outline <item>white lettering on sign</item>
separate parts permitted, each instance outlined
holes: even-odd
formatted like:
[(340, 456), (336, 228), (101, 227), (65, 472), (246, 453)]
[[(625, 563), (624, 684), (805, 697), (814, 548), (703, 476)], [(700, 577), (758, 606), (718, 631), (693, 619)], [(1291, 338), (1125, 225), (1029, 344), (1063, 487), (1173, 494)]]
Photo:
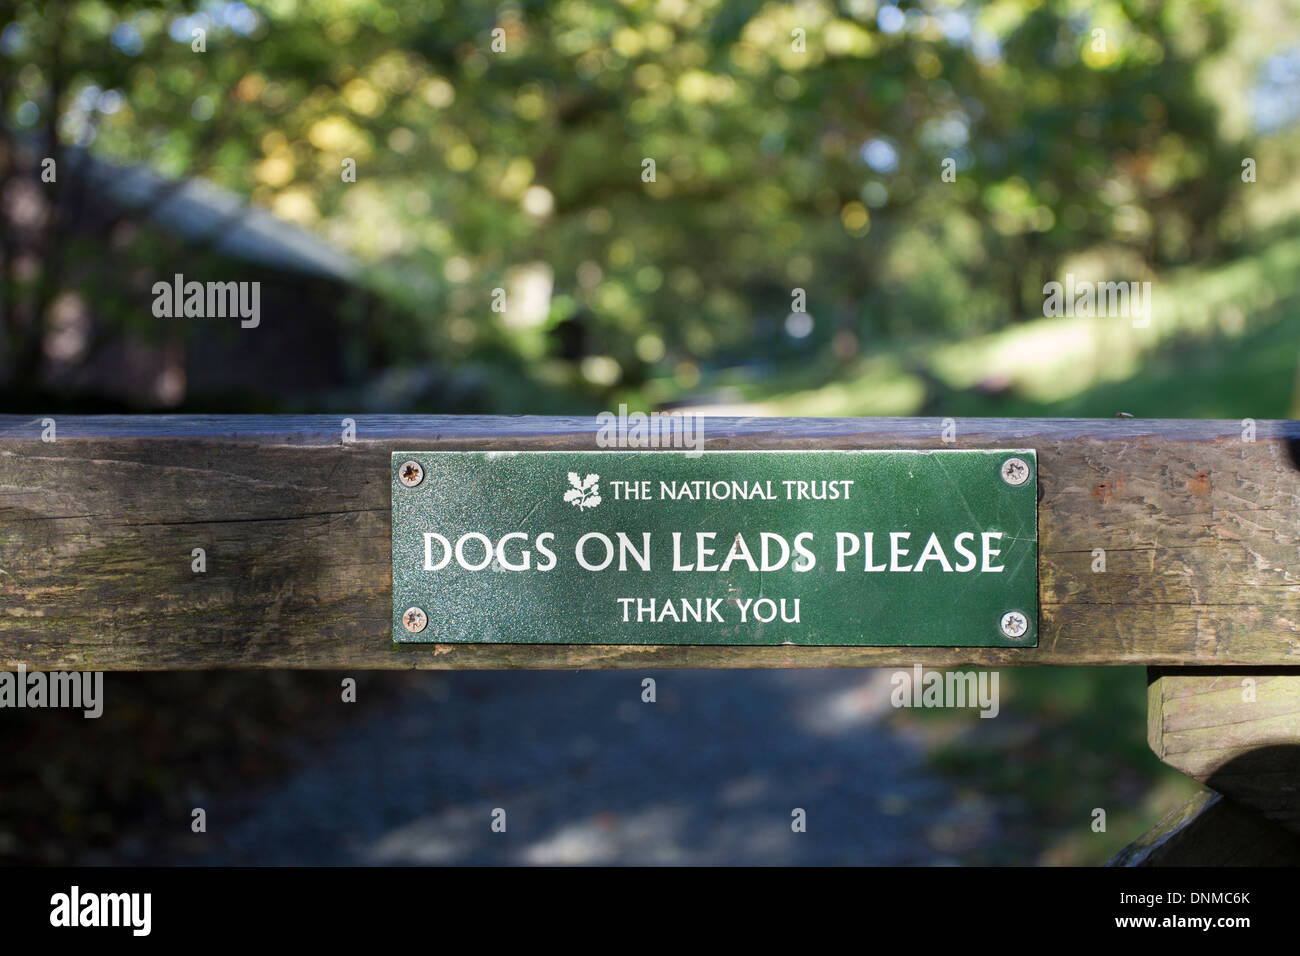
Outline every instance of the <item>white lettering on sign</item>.
[[(960, 532), (944, 540), (931, 532), (913, 562), (913, 532), (893, 531), (880, 533), (889, 543), (880, 542), (877, 556), (877, 532), (834, 532), (834, 571), (845, 573), (861, 564), (861, 572), (918, 573), (937, 571), (949, 573), (1002, 573), (1006, 566), (994, 563), (1002, 549), (993, 545), (1004, 537), (999, 531)], [(772, 532), (760, 532), (756, 542), (738, 533), (729, 542), (719, 541), (719, 533), (710, 531), (687, 532), (675, 531), (666, 534), (671, 538), (671, 569), (676, 572), (726, 572), (742, 569), (755, 573), (780, 571), (788, 565), (797, 574), (818, 567), (814, 532), (802, 532), (791, 538)], [(526, 532), (510, 532), (495, 541), (485, 533), (472, 531), (460, 534), (454, 543), (439, 532), (424, 532), (424, 572), (443, 571), (453, 562), (465, 571), (548, 571), (558, 567), (558, 557), (549, 545), (557, 538), (556, 532), (542, 532), (532, 539)], [(595, 573), (610, 569), (652, 571), (654, 534), (643, 531), (639, 544), (623, 531), (612, 537), (600, 532), (587, 532), (577, 539), (572, 549), (577, 566)], [(533, 563), (534, 549), (543, 559)]]
[[(393, 626), (397, 643), (778, 644), (868, 646), (1037, 646), (1036, 457), (1031, 449), (956, 451), (937, 449), (716, 451), (698, 463), (676, 451), (393, 451)], [(616, 447), (643, 447), (629, 429), (626, 446), (618, 434)]]

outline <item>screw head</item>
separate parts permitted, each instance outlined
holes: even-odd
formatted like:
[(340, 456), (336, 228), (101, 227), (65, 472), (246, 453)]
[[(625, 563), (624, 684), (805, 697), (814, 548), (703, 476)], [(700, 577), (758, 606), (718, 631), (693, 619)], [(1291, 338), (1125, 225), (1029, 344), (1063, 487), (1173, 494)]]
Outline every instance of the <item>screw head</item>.
[(405, 611), (402, 616), (402, 621), (403, 625), (408, 632), (414, 633), (418, 633), (424, 630), (428, 622), (427, 614), (419, 607), (412, 606)]
[(1028, 631), (1028, 620), (1023, 613), (1016, 611), (1010, 611), (1002, 616), (1000, 623), (1000, 629), (1004, 636), (1014, 639), (1022, 637)]
[(403, 486), (410, 488), (418, 486), (424, 478), (424, 471), (421, 465), (413, 460), (408, 460), (400, 465), (398, 469), (398, 479)]
[(1018, 457), (1012, 457), (1003, 462), (1001, 468), (1001, 476), (1006, 483), (1012, 486), (1018, 486), (1024, 484), (1030, 476), (1030, 470), (1028, 464), (1022, 459)]

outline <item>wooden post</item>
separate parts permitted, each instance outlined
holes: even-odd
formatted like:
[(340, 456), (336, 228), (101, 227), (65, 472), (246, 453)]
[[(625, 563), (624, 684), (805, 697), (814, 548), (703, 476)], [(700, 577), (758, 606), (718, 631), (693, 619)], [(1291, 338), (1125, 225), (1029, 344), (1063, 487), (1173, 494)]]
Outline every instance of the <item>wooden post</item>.
[(1148, 742), (1159, 759), (1239, 804), (1253, 808), (1273, 822), (1300, 834), (1300, 673), (1235, 669), (1200, 672), (1195, 670), (1152, 668), (1149, 672), (1148, 701), (1149, 707)]
[(1110, 860), (1106, 865), (1114, 867), (1200, 866), (1300, 866), (1300, 837), (1270, 823), (1255, 813), (1208, 789), (1200, 791), (1184, 804), (1172, 811), (1153, 828)]
[[(1279, 669), (1265, 671), (1240, 668), (1211, 670), (1150, 668), (1148, 686), (1148, 743), (1164, 763), (1207, 785), (1217, 800), (1189, 803), (1182, 818), (1171, 816), (1117, 858), (1121, 865), (1144, 865), (1143, 847), (1159, 847), (1177, 832), (1178, 862), (1225, 866), (1233, 863), (1300, 862), (1300, 692), (1300, 674)], [(1155, 854), (1158, 861), (1173, 862), (1172, 849)]]

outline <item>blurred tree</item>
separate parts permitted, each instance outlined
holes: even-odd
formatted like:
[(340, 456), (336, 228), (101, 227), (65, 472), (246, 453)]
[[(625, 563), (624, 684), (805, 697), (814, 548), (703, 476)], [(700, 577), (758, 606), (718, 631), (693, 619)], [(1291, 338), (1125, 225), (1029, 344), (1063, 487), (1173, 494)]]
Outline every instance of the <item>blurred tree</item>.
[[(1228, 43), (1228, 23), (1218, 0), (994, 0), (988, 4), (662, 0), (460, 3), (449, 0), (332, 0), (326, 3), (205, 1), (189, 12), (154, 3), (95, 0), (13, 1), (0, 20), (0, 179), (9, 176), (15, 136), (42, 135), (56, 159), (65, 144), (81, 144), (115, 160), (148, 161), (169, 177), (209, 176), (376, 264), (386, 293), (426, 316), (419, 330), (391, 330), (393, 354), (514, 355), (536, 376), (606, 392), (642, 380), (651, 368), (677, 369), (687, 382), (701, 362), (831, 351), (842, 362), (881, 336), (987, 329), (1041, 309), (1041, 288), (1070, 254), (1105, 245), (1145, 268), (1212, 254), (1242, 149), (1224, 140), (1197, 71)], [(29, 269), (7, 222), (3, 254), (3, 317), (11, 375), (37, 375), (45, 317), (65, 274), (68, 182), (59, 181)], [(789, 322), (793, 288), (806, 288), (811, 321)], [(587, 359), (571, 356), (578, 315)], [(494, 289), (505, 290), (505, 311), (493, 312)]]

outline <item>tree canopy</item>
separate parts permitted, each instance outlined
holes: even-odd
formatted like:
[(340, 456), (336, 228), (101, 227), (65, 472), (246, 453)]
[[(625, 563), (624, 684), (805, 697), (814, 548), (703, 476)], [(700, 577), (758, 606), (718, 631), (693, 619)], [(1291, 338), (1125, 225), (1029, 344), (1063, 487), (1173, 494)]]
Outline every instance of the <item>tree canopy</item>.
[[(751, 359), (848, 361), (883, 337), (991, 329), (1039, 309), (1042, 286), (1068, 256), (1093, 250), (1127, 274), (1211, 255), (1231, 232), (1224, 227), (1244, 149), (1205, 90), (1204, 69), (1229, 47), (1231, 19), (1218, 0), (993, 0), (990, 4), (661, 0), (464, 3), (424, 0), (206, 2), (189, 11), (148, 2), (20, 1), (0, 23), (3, 114), (10, 134), (36, 130), (120, 162), (147, 163), (168, 177), (206, 177), (327, 238), (372, 267), (372, 282), (419, 319), (390, 329), (395, 353), (456, 359), (507, 353), (541, 379), (551, 374), (595, 390), (633, 390), (665, 367), (688, 385), (700, 366)], [(6, 284), (15, 289), (30, 281), (10, 267)]]

